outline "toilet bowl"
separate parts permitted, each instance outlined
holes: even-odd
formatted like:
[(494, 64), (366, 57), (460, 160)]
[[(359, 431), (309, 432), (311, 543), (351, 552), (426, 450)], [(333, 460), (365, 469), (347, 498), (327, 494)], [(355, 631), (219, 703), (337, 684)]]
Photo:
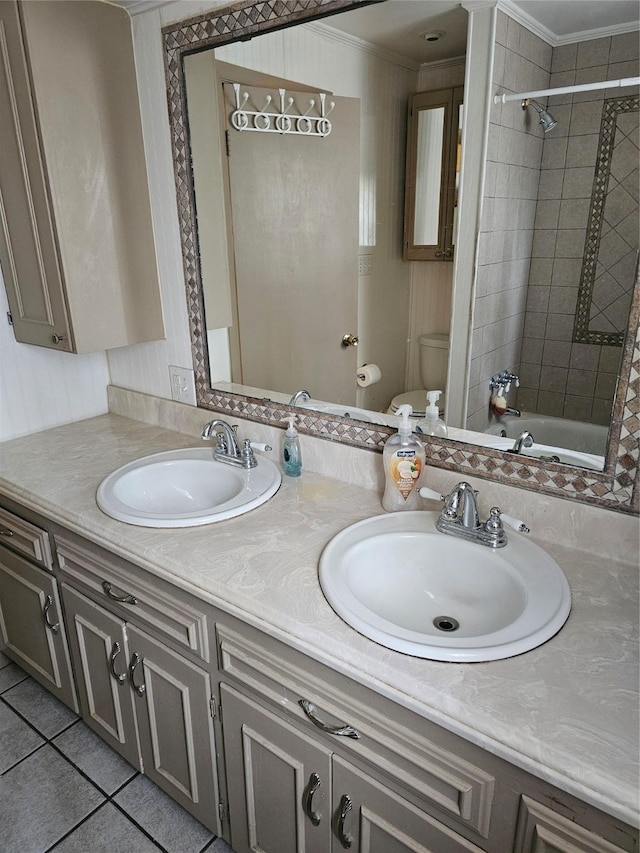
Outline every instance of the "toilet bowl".
[(413, 417), (424, 417), (427, 403), (426, 398), (426, 390), (443, 390), (438, 402), (441, 417), (445, 408), (445, 392), (447, 377), (449, 338), (449, 334), (430, 333), (419, 336), (420, 362), (420, 374), (424, 388), (405, 392), (394, 396), (386, 413), (396, 414), (399, 407), (404, 404), (411, 404), (413, 411)]

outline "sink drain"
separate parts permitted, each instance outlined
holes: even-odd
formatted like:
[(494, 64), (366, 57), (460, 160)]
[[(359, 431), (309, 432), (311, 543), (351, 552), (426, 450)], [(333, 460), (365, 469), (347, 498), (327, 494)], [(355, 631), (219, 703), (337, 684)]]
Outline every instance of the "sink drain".
[(452, 617), (444, 616), (438, 616), (433, 621), (433, 625), (439, 630), (445, 632), (451, 632), (456, 631), (459, 627), (459, 622)]

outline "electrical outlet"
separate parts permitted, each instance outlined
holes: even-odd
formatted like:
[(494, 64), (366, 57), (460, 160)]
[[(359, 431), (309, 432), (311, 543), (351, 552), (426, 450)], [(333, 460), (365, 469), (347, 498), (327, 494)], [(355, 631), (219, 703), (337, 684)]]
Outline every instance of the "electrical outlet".
[(358, 274), (359, 276), (372, 275), (372, 254), (359, 254)]
[(171, 388), (171, 395), (173, 400), (195, 406), (196, 404), (194, 370), (175, 366), (169, 366), (169, 373)]

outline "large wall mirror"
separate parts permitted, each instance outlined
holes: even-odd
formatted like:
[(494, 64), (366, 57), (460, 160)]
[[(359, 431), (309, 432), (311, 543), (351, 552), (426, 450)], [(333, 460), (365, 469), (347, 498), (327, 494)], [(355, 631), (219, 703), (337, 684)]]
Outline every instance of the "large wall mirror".
[[(638, 324), (637, 246), (624, 253), (625, 318), (617, 311), (618, 334), (597, 343), (602, 377), (594, 376), (589, 411), (577, 408), (567, 383), (570, 370), (585, 382), (590, 352), (581, 338), (583, 363), (572, 362), (572, 337), (548, 343), (535, 336), (540, 283), (505, 288), (508, 298), (522, 300), (507, 322), (491, 323), (491, 314), (507, 297), (479, 288), (484, 265), (512, 260), (504, 246), (500, 259), (477, 254), (466, 314), (451, 315), (459, 269), (455, 255), (476, 244), (461, 224), (449, 257), (423, 262), (402, 259), (407, 103), (417, 93), (464, 86), (468, 12), (457, 3), (414, 0), (359, 4), (345, 0), (275, 2), (243, 2), (164, 28), (169, 105), (198, 405), (278, 425), (294, 405), (302, 432), (378, 451), (394, 427), (394, 405), (409, 394), (416, 410), (436, 381), (445, 394), (449, 439), (425, 439), (438, 466), (637, 513), (635, 486), (638, 464), (637, 375), (632, 373)], [(501, 165), (489, 142), (482, 177), (465, 173), (463, 119), (461, 199), (467, 186), (484, 186), (484, 209), (511, 211), (495, 189)], [(567, 358), (562, 405), (539, 384), (544, 365), (524, 353), (546, 348)], [(490, 406), (489, 379), (503, 370), (521, 372), (521, 397), (505, 392), (509, 409), (525, 411), (498, 419)], [(563, 436), (536, 440), (544, 449), (531, 457), (506, 452), (520, 433), (555, 418)], [(535, 126), (524, 129), (539, 175), (558, 153), (558, 147)], [(460, 341), (460, 329), (467, 329), (462, 347), (468, 355), (465, 370), (453, 369), (447, 355), (450, 340)], [(565, 208), (584, 223), (582, 240), (594, 229), (596, 202)], [(482, 353), (481, 342), (520, 322), (519, 338)], [(626, 137), (632, 139), (637, 100), (616, 112)], [(517, 216), (535, 215), (538, 201), (528, 190), (516, 205)], [(575, 317), (582, 267), (573, 256), (577, 279), (561, 296), (574, 296)], [(625, 208), (626, 223), (617, 232), (631, 240), (633, 212)], [(595, 424), (597, 443), (584, 445), (584, 437)], [(543, 268), (531, 249), (526, 269)], [(514, 92), (517, 84), (501, 75), (501, 86)], [(499, 231), (484, 220), (479, 230)], [(485, 16), (503, 15), (483, 5)], [(445, 34), (429, 43), (423, 34)], [(571, 237), (575, 246), (581, 241), (576, 227)], [(488, 107), (493, 89), (482, 94)]]

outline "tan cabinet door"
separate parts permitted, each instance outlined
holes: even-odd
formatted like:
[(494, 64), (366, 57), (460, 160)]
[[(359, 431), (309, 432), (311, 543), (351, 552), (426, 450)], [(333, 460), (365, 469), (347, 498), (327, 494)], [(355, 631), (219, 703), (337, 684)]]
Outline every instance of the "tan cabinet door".
[(65, 584), (61, 584), (68, 622), (69, 639), (75, 665), (81, 710), (84, 721), (111, 746), (138, 770), (142, 769), (141, 765), (134, 710), (127, 674), (128, 653), (124, 622), (97, 605)]
[(219, 802), (211, 702), (212, 694), (209, 674), (132, 626), (127, 624), (129, 651), (129, 678), (136, 708), (144, 773), (194, 816), (215, 833), (221, 834), (218, 806)]
[(237, 853), (327, 853), (330, 849), (331, 751), (314, 741), (315, 739), (226, 685), (221, 686), (224, 727), (224, 735), (232, 846)]
[[(45, 168), (41, 151), (17, 4), (10, 2), (0, 2), (0, 154), (0, 261), (17, 340), (28, 343), (71, 350), (70, 332), (56, 245), (56, 239), (45, 176)], [(61, 340), (57, 345), (54, 341), (53, 334)]]
[(71, 675), (70, 662), (56, 581), (54, 577), (4, 548), (0, 547), (0, 647), (6, 647), (12, 658), (35, 679), (66, 704), (77, 711), (77, 705)]
[(334, 755), (333, 770), (334, 833), (332, 853), (340, 853), (347, 848), (354, 853), (482, 853), (481, 849), (453, 831), (376, 781), (361, 773), (338, 757)]

